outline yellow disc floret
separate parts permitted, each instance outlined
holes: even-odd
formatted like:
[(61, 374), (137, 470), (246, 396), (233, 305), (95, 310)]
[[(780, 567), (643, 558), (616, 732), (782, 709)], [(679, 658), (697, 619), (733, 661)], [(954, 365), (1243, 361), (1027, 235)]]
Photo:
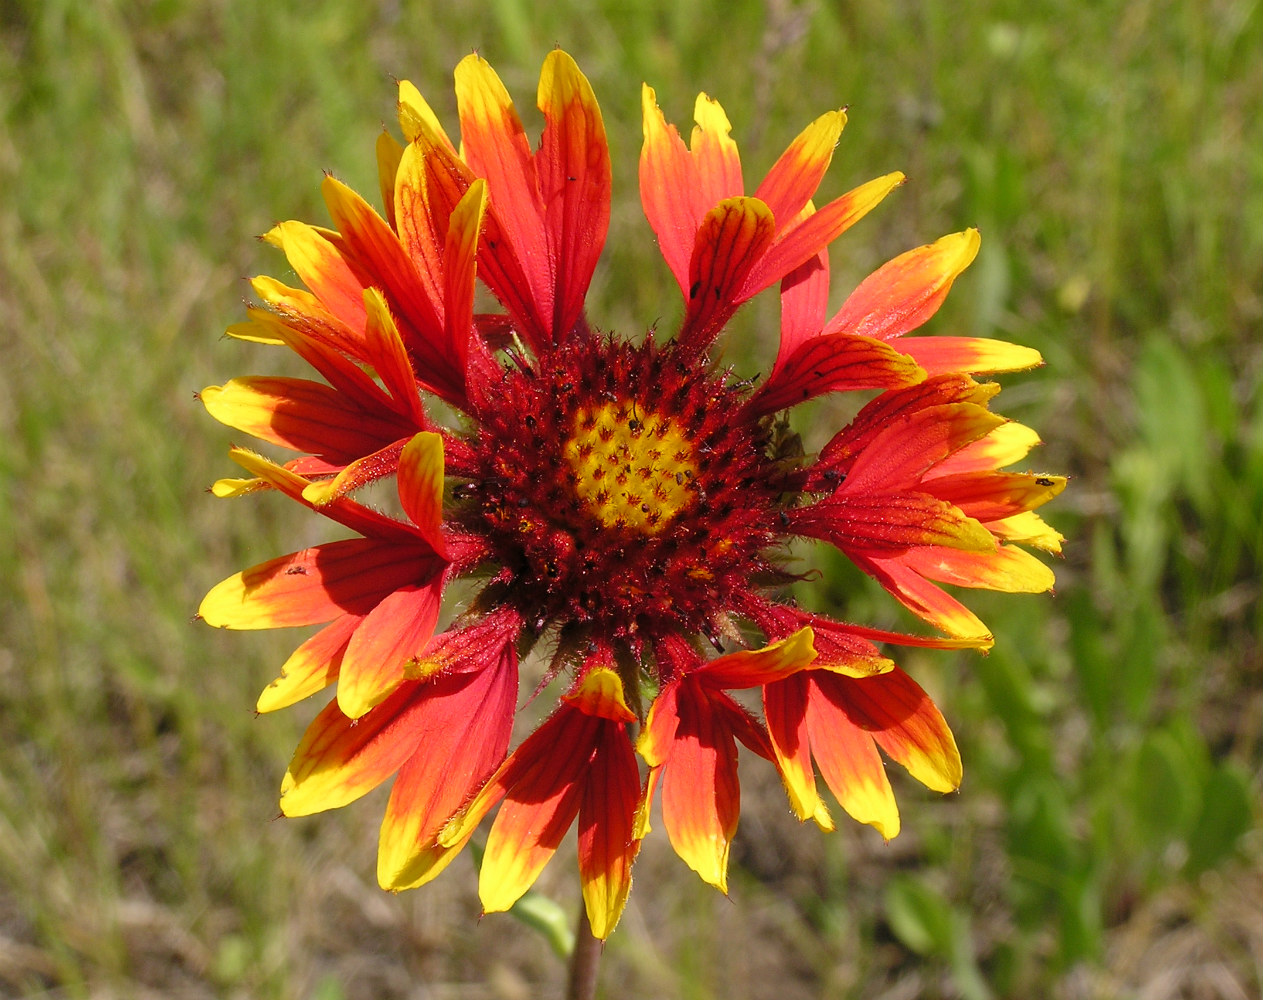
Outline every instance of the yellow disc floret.
[(693, 445), (675, 422), (657, 413), (643, 411), (634, 401), (623, 400), (580, 409), (575, 414), (572, 435), (564, 446), (564, 456), (575, 473), (574, 490), (593, 515), (606, 528), (628, 528), (654, 536), (693, 502), (696, 492), (694, 481), (697, 474)]

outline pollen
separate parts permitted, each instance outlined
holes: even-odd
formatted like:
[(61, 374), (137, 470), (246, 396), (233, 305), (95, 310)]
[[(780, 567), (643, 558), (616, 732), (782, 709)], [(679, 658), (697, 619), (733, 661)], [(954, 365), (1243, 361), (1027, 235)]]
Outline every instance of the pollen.
[(562, 451), (575, 476), (572, 487), (591, 515), (606, 528), (625, 527), (649, 536), (656, 535), (695, 501), (697, 469), (692, 442), (675, 421), (658, 413), (647, 413), (633, 401), (623, 400), (578, 409), (574, 416), (572, 432)]

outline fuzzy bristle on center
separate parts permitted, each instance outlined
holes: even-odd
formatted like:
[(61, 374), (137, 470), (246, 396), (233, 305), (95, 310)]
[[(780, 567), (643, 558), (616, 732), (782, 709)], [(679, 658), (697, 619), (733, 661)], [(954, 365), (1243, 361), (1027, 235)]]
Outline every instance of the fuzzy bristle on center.
[(573, 432), (562, 451), (577, 477), (573, 487), (592, 515), (606, 528), (625, 527), (654, 536), (693, 502), (696, 491), (694, 482), (697, 472), (692, 444), (676, 423), (660, 414), (639, 412), (633, 401), (623, 400), (580, 409), (575, 414)]

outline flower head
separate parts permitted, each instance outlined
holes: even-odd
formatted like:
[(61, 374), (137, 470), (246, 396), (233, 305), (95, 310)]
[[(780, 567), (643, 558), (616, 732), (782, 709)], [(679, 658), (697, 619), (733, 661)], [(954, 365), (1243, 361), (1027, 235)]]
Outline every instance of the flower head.
[[(212, 588), (199, 612), (210, 625), (232, 628), (322, 626), (300, 644), (259, 699), (259, 711), (279, 709), (336, 684), (336, 694), (305, 733), (282, 784), (281, 811), (293, 817), (343, 805), (396, 775), (380, 836), (379, 881), (392, 890), (419, 886), (439, 873), (495, 808), (479, 885), (486, 910), (506, 910), (530, 886), (576, 820), (583, 892), (593, 932), (605, 938), (618, 921), (658, 787), (668, 839), (688, 865), (722, 890), (739, 812), (738, 743), (778, 768), (797, 815), (832, 829), (817, 772), (847, 812), (891, 838), (900, 825), (879, 749), (936, 791), (957, 786), (961, 761), (946, 723), (923, 691), (876, 644), (987, 648), (992, 638), (981, 621), (939, 584), (1017, 591), (1048, 590), (1052, 574), (1018, 544), (1056, 551), (1061, 538), (1031, 512), (1062, 489), (1063, 478), (1000, 470), (1024, 458), (1037, 436), (989, 410), (996, 386), (973, 377), (1038, 364), (1030, 349), (976, 338), (915, 336), (978, 250), (972, 230), (905, 253), (875, 272), (827, 319), (828, 245), (904, 180), (895, 172), (817, 208), (811, 202), (847, 118), (838, 110), (816, 119), (793, 142), (750, 196), (723, 108), (703, 94), (688, 147), (645, 87), (641, 193), (645, 213), (684, 299), (684, 321), (674, 337), (619, 338), (589, 326), (584, 300), (609, 227), (611, 171), (602, 118), (589, 84), (566, 53), (547, 56), (536, 96), (546, 127), (533, 150), (506, 91), (486, 61), (470, 55), (455, 70), (461, 142), (454, 145), (412, 84), (400, 84), (402, 145), (385, 133), (377, 145), (383, 212), (331, 177), (323, 185), (334, 230), (285, 221), (268, 233), (306, 289), (260, 276), (252, 284), (262, 303), (230, 335), (293, 349), (322, 380), (251, 375), (200, 394), (214, 418), (295, 455), (281, 465), (239, 447), (231, 455), (250, 475), (214, 484), (221, 498), (275, 491), (356, 533), (253, 566)], [(902, 636), (835, 621), (791, 604), (784, 543), (799, 537), (831, 543), (943, 636)], [(713, 363), (713, 343), (742, 302), (779, 283), (781, 339), (769, 377), (753, 387)], [(879, 393), (816, 456), (805, 456), (782, 413), (807, 398), (859, 388)], [(565, 677), (557, 708), (511, 752), (520, 656), (535, 645), (552, 650), (548, 679)], [(393, 478), (399, 504), (392, 515), (367, 505), (362, 488)], [(463, 577), (474, 587), (459, 613), (442, 605), (447, 584)], [(478, 281), (501, 311), (475, 313)], [(761, 692), (762, 718), (730, 692)]]

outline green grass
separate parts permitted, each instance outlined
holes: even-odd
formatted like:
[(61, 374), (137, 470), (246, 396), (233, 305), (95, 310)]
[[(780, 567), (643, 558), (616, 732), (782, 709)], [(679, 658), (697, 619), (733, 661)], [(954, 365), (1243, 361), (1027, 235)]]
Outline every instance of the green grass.
[[(286, 269), (255, 237), (279, 218), (322, 220), (320, 170), (375, 191), (372, 141), (394, 106), (393, 78), (411, 78), (453, 124), (450, 68), (475, 47), (494, 63), (535, 128), (531, 98), (542, 55), (561, 43), (592, 78), (610, 131), (616, 181), (612, 231), (588, 310), (600, 326), (630, 332), (679, 315), (674, 288), (640, 212), (635, 186), (641, 80), (652, 82), (670, 119), (685, 123), (698, 89), (723, 100), (752, 178), (821, 110), (847, 103), (851, 115), (823, 195), (897, 168), (911, 181), (835, 248), (836, 292), (897, 251), (979, 224), (985, 245), (933, 327), (1003, 337), (1043, 350), (1046, 368), (1006, 379), (998, 408), (1038, 427), (1047, 441), (1038, 464), (1076, 477), (1049, 517), (1071, 538), (1055, 598), (990, 595), (977, 602), (999, 639), (990, 658), (908, 654), (902, 660), (939, 698), (966, 755), (962, 793), (941, 800), (896, 777), (906, 832), (886, 847), (866, 828), (825, 837), (792, 821), (774, 779), (750, 767), (730, 903), (696, 882), (655, 834), (642, 855), (629, 915), (606, 951), (605, 996), (698, 998), (1144, 996), (1250, 996), (1263, 992), (1263, 844), (1258, 805), (1263, 757), (1263, 397), (1263, 11), (1246, 0), (993, 3), (532, 3), (498, 0), (439, 14), (437, 4), (156, 0), (141, 4), (11, 0), (0, 5), (0, 963), (0, 995), (64, 997), (522, 997), (555, 992), (562, 974), (540, 939), (507, 917), (477, 918), (473, 874), (462, 860), (434, 886), (394, 898), (376, 890), (372, 863), (381, 796), (317, 819), (274, 822), (277, 783), (310, 708), (254, 719), (253, 700), (287, 649), (282, 636), (221, 634), (189, 620), (204, 590), (235, 569), (313, 540), (317, 527), (279, 502), (215, 503), (203, 488), (226, 473), (229, 436), (193, 399), (194, 390), (242, 372), (275, 370), (275, 356), (220, 337), (242, 314), (243, 276)], [(737, 317), (731, 359), (752, 371), (767, 367), (776, 304), (760, 300)], [(890, 613), (838, 569), (816, 593), (845, 601), (856, 616)], [(540, 888), (571, 906), (574, 867), (558, 858)]]

